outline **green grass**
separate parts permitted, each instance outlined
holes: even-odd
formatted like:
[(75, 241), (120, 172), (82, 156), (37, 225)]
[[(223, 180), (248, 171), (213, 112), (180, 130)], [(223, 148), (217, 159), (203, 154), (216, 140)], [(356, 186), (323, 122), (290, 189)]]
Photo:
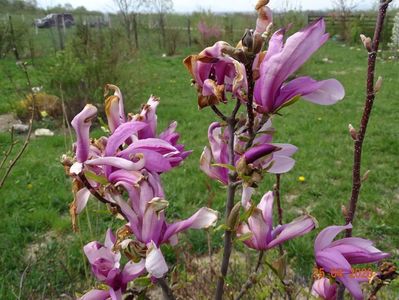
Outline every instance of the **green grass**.
[[(103, 213), (103, 208), (92, 200), (88, 208), (93, 232), (89, 231), (86, 213), (80, 216), (81, 234), (72, 233), (69, 222), (68, 205), (72, 198), (69, 181), (57, 159), (66, 151), (63, 135), (50, 138), (34, 138), (27, 151), (12, 173), (4, 188), (0, 192), (0, 197), (3, 208), (0, 212), (0, 235), (2, 242), (0, 246), (0, 299), (12, 299), (19, 291), (20, 282), (23, 272), (22, 298), (57, 298), (63, 293), (71, 294), (75, 291), (82, 291), (93, 283), (85, 275), (85, 267), (80, 246), (95, 238), (102, 239), (104, 228), (112, 224), (111, 218)], [(290, 173), (282, 177), (282, 194), (285, 223), (295, 218), (302, 209), (307, 209), (319, 220), (320, 228), (306, 236), (287, 243), (287, 248), (299, 276), (309, 275), (313, 264), (313, 240), (318, 231), (328, 225), (344, 223), (340, 205), (346, 204), (350, 196), (351, 184), (352, 142), (347, 129), (349, 122), (358, 127), (364, 100), (366, 53), (330, 42), (317, 53), (300, 71), (317, 79), (336, 78), (342, 82), (346, 90), (345, 100), (331, 107), (323, 107), (301, 101), (282, 111), (283, 115), (274, 117), (274, 126), (277, 130), (275, 141), (295, 144), (300, 149), (295, 156), (296, 166)], [(159, 131), (173, 120), (178, 120), (178, 129), (187, 148), (195, 150), (183, 166), (163, 176), (166, 196), (170, 203), (168, 215), (170, 219), (188, 217), (199, 207), (211, 202), (213, 208), (223, 211), (225, 189), (210, 181), (198, 168), (198, 160), (204, 146), (207, 142), (207, 128), (210, 122), (216, 119), (209, 109), (197, 110), (195, 90), (190, 87), (190, 78), (181, 62), (190, 49), (180, 50), (180, 55), (164, 58), (154, 50), (151, 54), (141, 52), (121, 67), (121, 81), (117, 83), (124, 93), (127, 110), (134, 111), (152, 94), (161, 97), (161, 104), (158, 111)], [(370, 170), (370, 174), (362, 189), (356, 219), (354, 223), (354, 235), (374, 240), (379, 248), (385, 251), (392, 251), (394, 260), (398, 259), (397, 246), (399, 242), (399, 192), (397, 184), (398, 154), (399, 141), (396, 109), (399, 96), (398, 62), (379, 60), (376, 74), (384, 76), (384, 85), (376, 100), (365, 143), (362, 172)], [(181, 239), (191, 241), (198, 253), (206, 251), (205, 233), (193, 231)], [(267, 176), (255, 199), (260, 199), (263, 193), (272, 188), (274, 176)], [(37, 67), (31, 70), (35, 81), (46, 80), (47, 75)], [(35, 260), (27, 260), (27, 250), (39, 245), (40, 250)], [(8, 145), (8, 134), (0, 134), (0, 151)], [(16, 68), (12, 60), (0, 62), (11, 69)], [(222, 243), (218, 233), (212, 240), (215, 247)], [(305, 182), (298, 181), (298, 176), (305, 176)], [(334, 63), (322, 62), (326, 56)], [(10, 109), (0, 104), (1, 112)], [(7, 78), (1, 77), (0, 82), (7, 84)], [(7, 93), (11, 96), (11, 86)]]

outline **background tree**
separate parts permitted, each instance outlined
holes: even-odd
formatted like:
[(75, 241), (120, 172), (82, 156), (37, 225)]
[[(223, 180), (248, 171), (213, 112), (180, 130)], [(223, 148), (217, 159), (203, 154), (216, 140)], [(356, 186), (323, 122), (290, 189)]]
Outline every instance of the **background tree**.
[(114, 0), (114, 3), (118, 6), (119, 12), (122, 17), (122, 24), (125, 29), (129, 45), (132, 49), (133, 42), (132, 40), (134, 36), (134, 44), (136, 49), (140, 48), (139, 47), (138, 34), (138, 16), (140, 9), (147, 5), (147, 1), (137, 0)]
[(153, 0), (155, 1), (151, 1), (152, 5), (152, 9), (156, 15), (158, 19), (158, 24), (160, 31), (160, 45), (163, 49), (165, 46), (165, 39), (166, 34), (165, 29), (166, 24), (165, 20), (166, 14), (172, 11), (173, 9), (173, 1), (171, 0)]
[(350, 29), (348, 25), (349, 19), (349, 17), (352, 12), (357, 6), (358, 3), (357, 0), (334, 0), (333, 5), (335, 10), (338, 14), (339, 22), (341, 26), (340, 27), (341, 32), (340, 32), (342, 39), (346, 41), (349, 40), (350, 36)]

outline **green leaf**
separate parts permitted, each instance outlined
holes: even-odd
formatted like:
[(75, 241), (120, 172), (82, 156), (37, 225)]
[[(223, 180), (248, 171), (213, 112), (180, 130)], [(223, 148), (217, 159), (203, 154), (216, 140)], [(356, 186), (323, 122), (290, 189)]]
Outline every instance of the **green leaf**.
[(222, 224), (218, 226), (214, 229), (214, 232), (220, 231), (223, 230), (223, 231), (230, 230), (230, 229), (226, 224)]
[(235, 241), (237, 241), (242, 242), (251, 238), (253, 234), (251, 233), (253, 232), (248, 232), (244, 234), (243, 234), (236, 238), (235, 237)]
[(107, 179), (103, 176), (96, 175), (95, 173), (89, 171), (85, 171), (84, 173), (87, 178), (95, 181), (103, 185), (105, 185), (109, 183)]
[(232, 171), (236, 171), (235, 167), (229, 164), (213, 164), (210, 166), (216, 167), (220, 167), (228, 169)]
[(147, 287), (151, 285), (152, 284), (150, 278), (146, 277), (141, 277), (134, 280), (134, 284), (140, 287)]
[(255, 203), (252, 203), (251, 207), (243, 213), (240, 217), (240, 222), (246, 222), (252, 214), (256, 206), (255, 207)]
[(275, 113), (279, 112), (282, 108), (287, 107), (293, 104), (298, 101), (301, 97), (301, 95), (297, 95), (291, 98), (291, 99), (284, 103), (279, 107), (276, 109)]

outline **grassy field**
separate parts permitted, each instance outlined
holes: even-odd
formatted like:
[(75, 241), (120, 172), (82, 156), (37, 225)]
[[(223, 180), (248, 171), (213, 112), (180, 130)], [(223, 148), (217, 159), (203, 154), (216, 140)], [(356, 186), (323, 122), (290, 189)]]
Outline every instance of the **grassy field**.
[[(112, 222), (103, 207), (92, 201), (85, 213), (80, 216), (81, 233), (77, 234), (72, 233), (68, 214), (68, 205), (72, 198), (69, 180), (64, 174), (58, 158), (69, 149), (69, 140), (65, 143), (64, 136), (61, 132), (54, 137), (33, 139), (25, 155), (17, 165), (0, 194), (2, 204), (0, 230), (0, 299), (12, 299), (20, 295), (21, 299), (58, 298), (63, 294), (73, 295), (74, 291), (81, 291), (90, 286), (92, 280), (81, 250), (82, 245), (94, 239), (103, 239), (104, 228)], [(284, 110), (282, 116), (275, 116), (274, 125), (277, 130), (276, 142), (292, 143), (300, 148), (295, 156), (296, 166), (290, 173), (282, 177), (282, 194), (285, 222), (297, 216), (305, 207), (319, 220), (320, 228), (305, 236), (288, 243), (286, 247), (299, 277), (309, 276), (313, 265), (313, 240), (318, 231), (328, 225), (344, 223), (340, 205), (346, 204), (350, 195), (351, 185), (352, 142), (347, 129), (349, 122), (357, 128), (362, 111), (364, 96), (366, 52), (330, 41), (298, 72), (319, 79), (335, 77), (342, 82), (346, 90), (346, 98), (331, 108), (300, 102)], [(163, 177), (167, 198), (170, 203), (167, 215), (171, 218), (183, 218), (193, 213), (197, 207), (211, 203), (213, 208), (222, 210), (225, 190), (212, 182), (199, 170), (198, 159), (207, 140), (206, 136), (208, 124), (215, 119), (210, 110), (197, 111), (195, 90), (190, 87), (190, 77), (181, 63), (183, 58), (194, 50), (180, 49), (180, 54), (172, 57), (163, 57), (158, 53), (139, 53), (120, 67), (122, 82), (116, 82), (125, 94), (127, 108), (134, 112), (152, 93), (162, 99), (158, 112), (159, 128), (163, 128), (172, 120), (178, 121), (183, 143), (194, 151), (184, 165)], [(377, 98), (365, 144), (363, 171), (370, 170), (369, 179), (365, 183), (361, 192), (357, 218), (354, 224), (354, 235), (374, 240), (379, 248), (392, 253), (394, 262), (398, 259), (399, 231), (399, 204), (398, 167), (399, 129), (397, 121), (397, 102), (399, 98), (399, 80), (397, 73), (399, 65), (398, 61), (378, 60), (377, 74), (384, 77), (383, 87)], [(183, 242), (191, 242), (198, 255), (207, 251), (205, 233), (193, 231), (182, 238)], [(37, 83), (44, 82), (50, 75), (41, 73), (40, 68), (47, 63), (42, 59), (30, 72)], [(263, 193), (271, 189), (274, 182), (273, 176), (268, 176), (259, 192)], [(0, 151), (4, 150), (8, 142), (8, 134), (2, 133), (0, 137)], [(0, 61), (2, 67), (15, 70), (15, 63), (11, 59)], [(2, 73), (0, 83), (8, 86), (8, 96), (13, 97), (7, 78)], [(215, 234), (212, 241), (216, 250), (221, 243), (220, 235)], [(171, 249), (167, 255), (172, 261), (174, 255)], [(305, 177), (304, 183), (298, 180), (299, 175)], [(96, 129), (93, 135), (101, 135), (100, 130)], [(2, 112), (10, 109), (2, 105)]]

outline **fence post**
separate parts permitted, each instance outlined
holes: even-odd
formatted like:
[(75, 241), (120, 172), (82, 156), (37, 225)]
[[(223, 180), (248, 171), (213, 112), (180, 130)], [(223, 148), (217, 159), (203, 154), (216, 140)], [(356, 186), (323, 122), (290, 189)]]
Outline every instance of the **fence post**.
[(190, 48), (192, 44), (191, 31), (191, 21), (189, 16), (188, 15), (187, 22), (187, 26), (188, 40), (188, 44)]

